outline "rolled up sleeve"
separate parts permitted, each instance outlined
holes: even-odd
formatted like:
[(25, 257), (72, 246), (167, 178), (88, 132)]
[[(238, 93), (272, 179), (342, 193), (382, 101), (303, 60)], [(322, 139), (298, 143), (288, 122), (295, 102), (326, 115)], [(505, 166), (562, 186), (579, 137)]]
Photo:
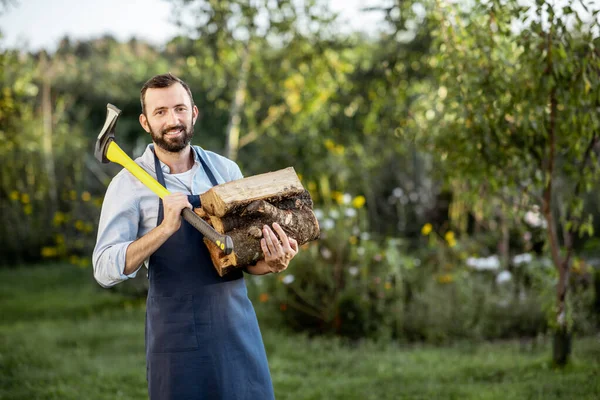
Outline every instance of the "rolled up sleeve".
[(110, 184), (105, 195), (100, 218), (97, 239), (92, 258), (93, 262), (94, 277), (99, 284), (104, 287), (110, 287), (127, 279), (135, 277), (139, 266), (134, 273), (128, 275), (124, 274), (127, 247), (137, 239), (140, 215), (139, 204), (126, 176), (118, 175)]

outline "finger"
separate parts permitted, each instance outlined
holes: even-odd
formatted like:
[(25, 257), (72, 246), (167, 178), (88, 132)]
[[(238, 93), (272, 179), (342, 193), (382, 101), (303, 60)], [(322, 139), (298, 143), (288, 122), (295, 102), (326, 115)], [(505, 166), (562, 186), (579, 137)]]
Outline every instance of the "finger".
[(265, 225), (263, 228), (263, 237), (270, 252), (271, 253), (275, 253), (276, 249), (274, 245), (273, 240), (270, 233), (272, 231), (268, 228), (269, 227)]
[(294, 239), (290, 237), (289, 239), (289, 243), (292, 250), (297, 253), (298, 251), (298, 242)]
[(288, 237), (285, 232), (282, 228), (278, 223), (273, 223), (273, 227), (279, 236), (280, 239), (283, 246), (283, 249), (286, 251), (290, 249), (290, 244), (288, 238)]
[(191, 206), (191, 205), (188, 200), (187, 195), (178, 192), (176, 193), (172, 193), (168, 195), (163, 198), (163, 203), (168, 204), (175, 206), (183, 206), (187, 205)]
[(273, 245), (275, 251), (273, 252), (279, 254), (283, 253), (281, 244), (280, 243), (279, 239), (271, 229), (269, 229), (269, 234), (271, 237), (271, 241)]
[(270, 252), (267, 246), (265, 239), (264, 238), (260, 240), (260, 245), (263, 252), (266, 258), (270, 256)]

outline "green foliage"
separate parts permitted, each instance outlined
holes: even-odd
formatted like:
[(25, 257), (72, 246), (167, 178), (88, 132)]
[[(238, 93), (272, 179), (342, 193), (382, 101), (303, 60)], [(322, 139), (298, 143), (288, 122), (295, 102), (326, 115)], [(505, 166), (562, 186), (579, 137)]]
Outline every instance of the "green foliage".
[[(370, 234), (367, 228), (364, 210), (356, 211), (348, 202), (325, 211), (317, 210), (322, 231), (321, 239), (303, 249), (287, 271), (275, 276), (249, 279), (250, 290), (260, 315), (273, 324), (278, 324), (313, 335), (324, 334), (340, 336), (356, 340), (365, 337), (382, 340), (417, 341), (444, 343), (465, 339), (473, 340), (536, 337), (548, 332), (548, 316), (554, 309), (556, 271), (548, 265), (548, 260), (527, 254), (513, 259), (509, 272), (502, 268), (498, 257), (486, 249), (487, 237), (459, 238), (451, 231), (432, 231), (431, 226), (424, 226), (419, 246), (410, 245), (407, 241), (389, 239), (383, 242)], [(592, 270), (586, 266), (571, 283), (573, 305), (578, 307), (571, 313), (572, 325), (577, 333), (590, 334), (595, 331), (597, 317), (592, 308), (594, 292), (590, 284)], [(483, 266), (488, 259), (488, 267)]]

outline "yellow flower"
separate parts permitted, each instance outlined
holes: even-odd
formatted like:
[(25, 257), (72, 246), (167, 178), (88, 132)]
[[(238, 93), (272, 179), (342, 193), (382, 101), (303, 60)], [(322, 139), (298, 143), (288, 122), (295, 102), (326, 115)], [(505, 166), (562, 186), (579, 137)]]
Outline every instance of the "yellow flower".
[(338, 191), (332, 191), (331, 194), (332, 198), (339, 204), (343, 204), (343, 197), (344, 197), (343, 193), (342, 193)]
[(60, 212), (56, 212), (53, 219), (53, 223), (55, 226), (59, 226), (60, 225), (65, 221), (65, 217), (64, 213)]
[(269, 295), (266, 293), (261, 293), (259, 297), (259, 301), (263, 303), (267, 302), (269, 298)]
[(77, 255), (73, 255), (69, 257), (69, 262), (73, 265), (78, 265), (79, 261), (79, 257), (75, 256)]
[(24, 193), (21, 196), (21, 202), (24, 204), (29, 204), (30, 202), (30, 196), (28, 194)]
[(26, 206), (25, 204), (24, 211), (25, 215), (31, 215), (33, 211), (32, 208), (33, 207), (29, 204), (27, 204)]
[(81, 231), (85, 229), (85, 223), (81, 220), (77, 220), (74, 225), (77, 230)]
[(57, 256), (58, 252), (56, 248), (52, 247), (44, 247), (41, 249), (41, 253), (42, 257), (47, 258), (53, 257)]
[(445, 239), (450, 247), (454, 247), (456, 245), (456, 241), (454, 233), (452, 231), (448, 231), (444, 236)]
[(64, 244), (65, 242), (64, 236), (61, 234), (57, 234), (55, 238), (56, 243), (59, 245)]
[(355, 197), (352, 202), (353, 207), (357, 208), (358, 209), (362, 208), (365, 204), (366, 200), (364, 196), (360, 195), (356, 197)]
[(387, 282), (384, 284), (384, 288), (387, 290), (389, 290), (393, 287), (392, 286), (391, 282)]
[(444, 275), (440, 275), (437, 277), (437, 281), (442, 284), (445, 284), (452, 283), (454, 279), (452, 274), (442, 274)]
[(76, 191), (72, 190), (70, 191), (69, 192), (69, 196), (71, 200), (75, 200), (77, 199), (77, 195)]
[(349, 243), (353, 245), (357, 244), (358, 240), (359, 239), (355, 236), (351, 236), (349, 239)]
[(91, 200), (91, 194), (89, 192), (85, 191), (84, 191), (81, 196), (82, 200), (85, 202), (87, 202)]
[(345, 149), (343, 145), (336, 145), (332, 150), (333, 153), (339, 155), (343, 155), (345, 151)]
[(431, 224), (430, 223), (426, 223), (422, 228), (421, 232), (423, 236), (427, 236), (432, 232), (433, 228)]
[(20, 194), (19, 196), (19, 192), (15, 190), (10, 193), (10, 199), (14, 201), (15, 201), (19, 200)]
[(332, 150), (334, 149), (336, 145), (335, 144), (331, 139), (327, 139), (325, 142), (325, 146), (328, 150)]

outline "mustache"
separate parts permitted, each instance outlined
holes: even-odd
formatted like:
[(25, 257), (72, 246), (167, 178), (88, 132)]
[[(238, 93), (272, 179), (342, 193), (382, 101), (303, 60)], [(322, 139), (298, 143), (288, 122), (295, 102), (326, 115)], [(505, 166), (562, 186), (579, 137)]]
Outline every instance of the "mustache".
[(165, 128), (162, 131), (161, 129), (161, 134), (163, 134), (163, 135), (172, 130), (182, 130), (186, 131), (186, 127), (182, 124), (178, 124), (173, 126)]

